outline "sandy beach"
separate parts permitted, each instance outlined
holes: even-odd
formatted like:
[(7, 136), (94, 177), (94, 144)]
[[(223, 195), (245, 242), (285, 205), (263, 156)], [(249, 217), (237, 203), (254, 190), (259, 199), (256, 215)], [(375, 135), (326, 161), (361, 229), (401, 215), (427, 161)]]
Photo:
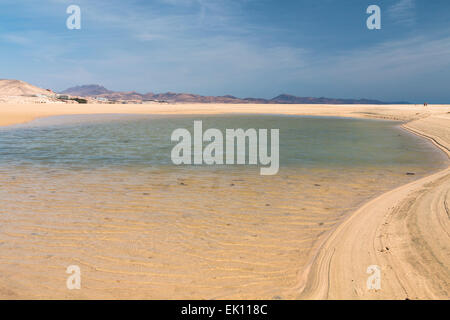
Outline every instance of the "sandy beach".
[[(323, 233), (312, 255), (307, 257), (306, 267), (297, 274), (295, 286), (282, 298), (299, 299), (448, 299), (450, 295), (450, 188), (450, 166), (441, 171), (389, 191), (365, 203), (331, 229)], [(421, 105), (300, 105), (240, 104), (232, 105), (188, 104), (116, 105), (100, 104), (94, 105), (72, 104), (1, 104), (0, 109), (0, 125), (5, 126), (28, 122), (34, 119), (57, 115), (94, 114), (182, 114), (193, 115), (216, 114), (273, 114), (331, 116), (395, 120), (402, 121), (404, 129), (431, 141), (450, 157), (450, 106), (434, 105), (425, 107)], [(366, 289), (367, 269), (371, 265), (378, 265), (381, 269), (381, 290), (370, 290)], [(5, 277), (0, 277), (0, 298), (18, 298)], [(128, 228), (139, 230), (145, 227), (145, 222)], [(81, 295), (67, 298), (87, 298)], [(106, 238), (110, 230), (104, 230)], [(270, 249), (270, 240), (266, 244)]]

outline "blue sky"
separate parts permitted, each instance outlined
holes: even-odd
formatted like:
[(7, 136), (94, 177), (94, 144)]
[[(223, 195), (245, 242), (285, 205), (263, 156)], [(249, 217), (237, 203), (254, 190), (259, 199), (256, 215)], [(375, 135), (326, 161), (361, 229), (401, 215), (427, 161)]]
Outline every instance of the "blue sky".
[[(20, 79), (42, 87), (60, 90), (76, 85), (97, 83), (117, 91), (162, 92), (188, 92), (206, 95), (221, 95), (230, 94), (240, 97), (256, 97), (271, 98), (281, 93), (288, 93), (300, 96), (348, 98), (369, 98), (391, 101), (450, 103), (450, 1), (446, 0), (216, 0), (94, 0), (0, 0), (0, 78)], [(381, 7), (382, 30), (368, 30), (366, 26), (366, 9), (372, 3)], [(66, 29), (66, 9), (71, 3), (81, 7), (81, 30)]]

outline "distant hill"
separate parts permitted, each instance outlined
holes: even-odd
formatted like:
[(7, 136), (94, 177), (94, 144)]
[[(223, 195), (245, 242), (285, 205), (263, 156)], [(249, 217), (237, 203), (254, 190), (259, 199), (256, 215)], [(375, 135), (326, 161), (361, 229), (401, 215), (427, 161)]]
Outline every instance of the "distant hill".
[(155, 94), (150, 92), (143, 94), (134, 91), (128, 92), (119, 92), (111, 91), (100, 85), (84, 85), (67, 89), (59, 93), (77, 96), (99, 98), (103, 98), (111, 100), (133, 100), (144, 101), (149, 100), (184, 103), (243, 103), (266, 104), (270, 103), (289, 104), (408, 104), (408, 102), (384, 102), (376, 100), (364, 99), (347, 99), (303, 97), (299, 97), (287, 94), (282, 94), (272, 99), (252, 98), (238, 98), (230, 95), (218, 96), (205, 96), (188, 93), (177, 93), (171, 92)]
[[(92, 84), (73, 87), (59, 93), (76, 97), (95, 98), (102, 98), (115, 101), (152, 101), (176, 103), (231, 103), (240, 104), (244, 103), (263, 104), (267, 104), (271, 103), (278, 104), (410, 104), (407, 102), (383, 102), (378, 100), (362, 99), (347, 99), (303, 97), (299, 97), (287, 94), (282, 94), (271, 99), (253, 98), (239, 98), (231, 95), (217, 96), (204, 96), (196, 94), (167, 92), (168, 93), (153, 93), (149, 92), (144, 94), (133, 91), (127, 92), (118, 92), (109, 90), (100, 85)], [(23, 81), (17, 80), (10, 80), (0, 79), (0, 96), (4, 101), (6, 97), (38, 97), (45, 96), (50, 99), (54, 100), (58, 98), (53, 91), (40, 88)], [(89, 99), (92, 103), (97, 100)]]
[(270, 100), (271, 103), (290, 104), (410, 104), (407, 102), (383, 102), (378, 100), (364, 99), (346, 99), (328, 98), (322, 97), (318, 98), (308, 97), (298, 97), (291, 95), (286, 94), (282, 94)]
[(67, 94), (77, 96), (95, 96), (114, 93), (115, 92), (106, 89), (105, 87), (98, 85), (92, 84), (94, 85), (85, 85), (73, 87), (60, 92), (62, 94)]
[(49, 95), (51, 91), (34, 86), (26, 82), (18, 80), (12, 80), (0, 79), (0, 95), (5, 97), (10, 96), (24, 96), (45, 95)]

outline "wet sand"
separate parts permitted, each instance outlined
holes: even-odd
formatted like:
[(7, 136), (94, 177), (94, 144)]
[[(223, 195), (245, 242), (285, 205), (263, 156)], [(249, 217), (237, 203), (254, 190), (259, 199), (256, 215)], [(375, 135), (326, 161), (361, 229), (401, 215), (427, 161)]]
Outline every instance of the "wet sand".
[[(450, 168), (442, 171), (390, 191), (372, 200), (360, 208), (347, 219), (328, 237), (324, 239), (309, 268), (299, 277), (298, 298), (309, 299), (449, 299), (450, 292)], [(450, 157), (450, 124), (449, 111), (409, 122), (405, 128), (431, 140)], [(368, 275), (364, 273), (369, 265), (378, 265), (381, 270), (381, 290), (367, 290), (366, 282)]]
[[(0, 169), (0, 183), (9, 187), (0, 192), (0, 199), (15, 199), (2, 204), (0, 211), (0, 268), (2, 277), (13, 297), (46, 298), (115, 298), (168, 299), (178, 298), (211, 299), (250, 299), (295, 298), (291, 291), (297, 284), (297, 273), (304, 268), (316, 248), (317, 240), (332, 229), (345, 217), (370, 198), (402, 183), (417, 179), (399, 172), (376, 169), (351, 169), (344, 172), (319, 169), (282, 169), (278, 175), (269, 178), (260, 176), (256, 169), (253, 173), (225, 171), (221, 172), (200, 170), (190, 173), (180, 170), (156, 171), (107, 169), (74, 171), (21, 167)], [(68, 291), (65, 287), (65, 269), (70, 265), (79, 265), (82, 271), (83, 286), (81, 291)], [(423, 176), (424, 168), (416, 168), (415, 173)]]
[[(449, 224), (448, 210), (450, 182), (449, 168), (419, 180), (391, 174), (391, 182), (380, 188), (367, 189), (371, 181), (347, 182), (347, 188), (333, 189), (332, 182), (343, 177), (332, 177), (316, 172), (285, 172), (270, 182), (281, 191), (268, 197), (264, 204), (256, 200), (267, 186), (256, 183), (259, 176), (247, 176), (245, 180), (233, 175), (190, 175), (174, 174), (165, 180), (151, 179), (145, 184), (130, 182), (128, 172), (97, 172), (95, 176), (79, 172), (69, 176), (53, 171), (44, 173), (22, 168), (3, 168), (0, 185), (9, 187), (0, 190), (2, 202), (0, 231), (0, 299), (31, 298), (149, 298), (207, 298), (212, 299), (281, 298), (285, 299), (302, 298), (449, 298)], [(443, 149), (450, 147), (450, 106), (367, 106), (183, 105), (0, 105), (0, 124), (6, 125), (25, 122), (38, 117), (61, 114), (121, 113), (190, 114), (240, 113), (276, 113), (380, 118), (408, 121), (405, 127), (432, 139)], [(83, 289), (75, 292), (65, 288), (67, 262), (79, 264), (83, 271)], [(375, 292), (366, 290), (367, 267), (374, 264), (380, 265), (382, 272), (382, 290)], [(195, 214), (217, 208), (203, 198), (206, 190), (212, 200), (221, 199), (224, 208), (233, 207), (236, 216), (231, 220), (222, 211), (199, 220)], [(145, 216), (149, 212), (156, 213), (163, 207), (174, 215), (162, 214), (158, 222)], [(23, 195), (20, 201), (4, 201), (11, 195)], [(368, 180), (388, 172), (375, 170)], [(263, 214), (257, 216), (244, 214), (256, 210)], [(180, 203), (180, 199), (192, 198), (192, 203)], [(358, 172), (349, 169), (348, 175), (358, 177)], [(405, 182), (403, 187), (382, 193)], [(312, 190), (300, 198), (301, 190)], [(46, 184), (44, 188), (35, 190), (38, 184)], [(79, 189), (73, 190), (70, 185), (79, 185)], [(379, 197), (367, 202), (370, 198), (381, 193)], [(173, 198), (173, 194), (180, 194), (179, 200)], [(324, 204), (318, 208), (317, 198)], [(195, 246), (188, 239), (196, 239)]]

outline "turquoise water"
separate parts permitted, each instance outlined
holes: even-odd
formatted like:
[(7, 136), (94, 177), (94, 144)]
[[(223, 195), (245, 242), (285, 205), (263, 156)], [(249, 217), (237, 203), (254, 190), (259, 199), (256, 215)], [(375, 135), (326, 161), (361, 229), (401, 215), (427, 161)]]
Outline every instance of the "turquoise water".
[(113, 166), (128, 167), (143, 167), (173, 166), (170, 156), (171, 150), (176, 143), (169, 140), (174, 129), (185, 128), (192, 132), (194, 120), (203, 120), (203, 131), (209, 128), (218, 128), (224, 133), (226, 128), (280, 129), (280, 168), (296, 166), (303, 167), (364, 167), (417, 166), (431, 169), (441, 166), (444, 159), (443, 155), (428, 142), (400, 129), (398, 123), (389, 121), (315, 117), (260, 115), (192, 116), (172, 117), (132, 115), (99, 115), (97, 116), (64, 116), (41, 119), (25, 125), (18, 125), (0, 130), (0, 165), (26, 165), (71, 168), (92, 168)]

